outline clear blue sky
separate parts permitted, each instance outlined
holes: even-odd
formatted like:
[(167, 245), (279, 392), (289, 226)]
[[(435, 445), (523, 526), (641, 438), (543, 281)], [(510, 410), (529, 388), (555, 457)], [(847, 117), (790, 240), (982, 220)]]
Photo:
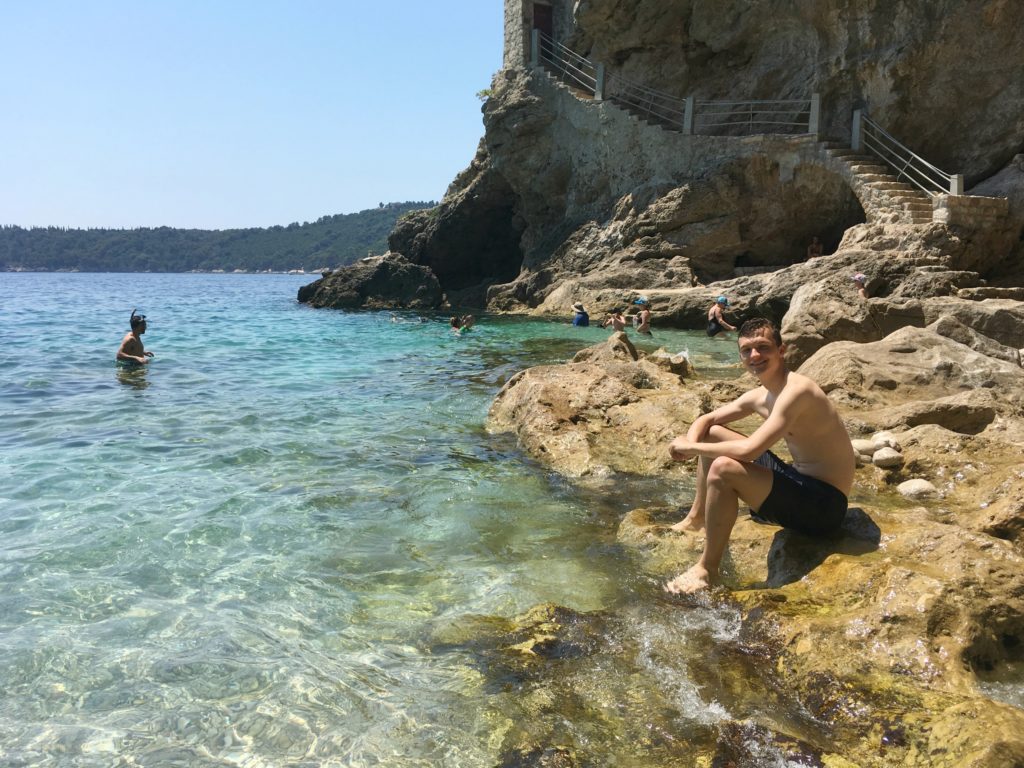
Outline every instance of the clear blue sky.
[(111, 227), (166, 226), (217, 229), (312, 221), (326, 214), (353, 212), (391, 201), (440, 199), (453, 177), (470, 163), (483, 130), (477, 91), (487, 88), (502, 62), (502, 0), (459, 0), (441, 5), (410, 0), (88, 0), (5, 0), (0, 7), (0, 223), (27, 226)]

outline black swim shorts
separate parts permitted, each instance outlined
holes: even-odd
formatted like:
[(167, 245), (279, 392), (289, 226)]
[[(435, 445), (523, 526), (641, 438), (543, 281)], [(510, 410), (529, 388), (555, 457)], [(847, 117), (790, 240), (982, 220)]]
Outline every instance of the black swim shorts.
[(708, 337), (712, 337), (723, 331), (724, 331), (724, 327), (715, 319), (710, 319), (707, 327), (706, 332)]
[(822, 535), (834, 533), (841, 527), (846, 513), (848, 501), (846, 496), (833, 486), (821, 480), (802, 474), (768, 450), (753, 462), (773, 471), (773, 484), (770, 493), (757, 512), (752, 514), (753, 518), (767, 521), (811, 535)]

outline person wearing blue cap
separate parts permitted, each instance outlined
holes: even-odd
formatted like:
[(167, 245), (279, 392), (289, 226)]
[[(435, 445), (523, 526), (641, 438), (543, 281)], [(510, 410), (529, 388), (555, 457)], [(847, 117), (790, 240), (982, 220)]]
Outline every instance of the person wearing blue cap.
[(707, 315), (708, 324), (706, 332), (708, 337), (713, 337), (724, 331), (735, 331), (736, 327), (728, 323), (725, 319), (722, 310), (730, 305), (726, 296), (719, 296), (709, 309)]
[(651, 311), (649, 302), (645, 297), (640, 297), (633, 303), (641, 307), (634, 318), (635, 327), (637, 332), (646, 335), (653, 335), (650, 328)]

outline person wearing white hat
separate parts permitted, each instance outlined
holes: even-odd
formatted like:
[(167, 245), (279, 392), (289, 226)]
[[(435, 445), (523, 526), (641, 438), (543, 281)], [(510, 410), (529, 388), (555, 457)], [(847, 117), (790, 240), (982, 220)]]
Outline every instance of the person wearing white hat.
[(584, 327), (589, 326), (589, 315), (586, 311), (583, 304), (577, 301), (572, 306), (575, 314), (572, 323), (573, 326), (577, 326)]
[(736, 327), (728, 323), (725, 319), (722, 310), (730, 305), (726, 296), (719, 296), (709, 309), (707, 315), (708, 324), (706, 332), (708, 337), (713, 337), (724, 331), (735, 331)]
[(858, 294), (861, 298), (866, 299), (869, 297), (866, 285), (868, 279), (866, 275), (862, 273), (857, 273), (851, 278), (857, 287)]

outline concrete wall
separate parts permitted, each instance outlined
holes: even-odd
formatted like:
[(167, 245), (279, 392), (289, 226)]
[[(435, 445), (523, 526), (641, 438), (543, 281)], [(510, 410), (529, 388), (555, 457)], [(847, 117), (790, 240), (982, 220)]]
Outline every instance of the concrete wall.
[(1006, 198), (939, 195), (933, 199), (933, 220), (956, 226), (978, 228), (992, 228), (1005, 226), (1010, 203)]

